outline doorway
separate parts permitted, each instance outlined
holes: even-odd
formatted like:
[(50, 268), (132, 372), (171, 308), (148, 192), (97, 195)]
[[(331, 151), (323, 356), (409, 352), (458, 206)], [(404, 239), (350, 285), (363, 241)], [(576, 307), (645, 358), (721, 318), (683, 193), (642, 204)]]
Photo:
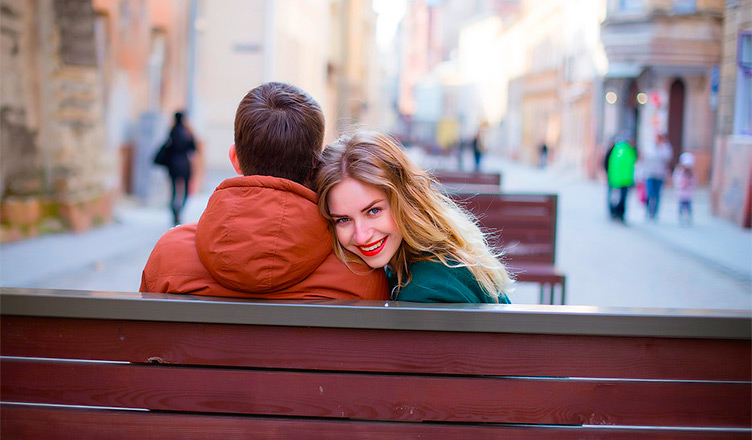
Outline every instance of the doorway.
[(685, 92), (685, 86), (682, 80), (677, 78), (672, 83), (670, 89), (669, 103), (668, 124), (668, 137), (673, 150), (673, 155), (671, 163), (671, 169), (676, 165), (679, 156), (683, 150), (683, 126), (684, 114)]
[(630, 143), (638, 150), (640, 118), (640, 107), (638, 104), (636, 97), (638, 93), (638, 88), (636, 80), (632, 79), (629, 84), (624, 106), (625, 112), (623, 121), (623, 126), (628, 134)]

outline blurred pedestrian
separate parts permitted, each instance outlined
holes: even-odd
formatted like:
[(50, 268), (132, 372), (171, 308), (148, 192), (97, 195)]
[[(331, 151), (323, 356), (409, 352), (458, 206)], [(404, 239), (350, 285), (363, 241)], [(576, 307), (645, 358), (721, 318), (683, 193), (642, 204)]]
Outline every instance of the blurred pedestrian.
[(546, 143), (544, 141), (539, 148), (539, 164), (538, 164), (541, 169), (545, 168), (548, 162), (548, 148)]
[(680, 155), (679, 162), (675, 168), (673, 175), (673, 183), (678, 202), (679, 224), (690, 226), (692, 222), (692, 206), (693, 190), (696, 183), (693, 172), (693, 168), (695, 160), (691, 152), (685, 152)]
[(661, 191), (664, 179), (668, 173), (668, 165), (673, 155), (673, 151), (666, 135), (662, 133), (657, 135), (655, 144), (652, 149), (647, 149), (641, 159), (641, 167), (646, 179), (645, 183), (647, 199), (646, 200), (646, 208), (647, 218), (653, 221), (657, 221), (657, 217)]
[(483, 137), (488, 125), (484, 119), (480, 124), (475, 136), (472, 142), (473, 152), (474, 156), (475, 172), (480, 172), (482, 156), (485, 150), (484, 140)]
[(635, 190), (637, 197), (641, 204), (647, 206), (648, 196), (647, 198), (646, 181), (645, 173), (642, 161), (638, 161), (635, 165), (635, 174), (634, 172), (635, 179)]
[(604, 167), (606, 171), (608, 179), (608, 201), (611, 218), (624, 223), (626, 211), (626, 202), (629, 188), (634, 185), (634, 169), (637, 158), (637, 151), (625, 140), (620, 140), (613, 145), (606, 154), (604, 160)]
[(164, 148), (169, 152), (167, 156), (166, 163), (171, 183), (172, 193), (170, 205), (175, 226), (181, 223), (180, 215), (184, 207), (187, 200), (192, 171), (191, 160), (193, 154), (196, 150), (196, 143), (192, 132), (186, 124), (184, 120), (184, 114), (181, 112), (176, 112), (174, 116), (174, 123), (171, 129)]

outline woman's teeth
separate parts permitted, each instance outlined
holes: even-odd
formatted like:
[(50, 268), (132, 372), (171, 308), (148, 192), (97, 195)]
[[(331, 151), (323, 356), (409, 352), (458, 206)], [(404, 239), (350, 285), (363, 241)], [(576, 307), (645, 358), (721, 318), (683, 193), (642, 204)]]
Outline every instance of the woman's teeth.
[(367, 247), (361, 247), (362, 250), (368, 252), (372, 251), (376, 249), (383, 243), (384, 239), (382, 239), (372, 245)]

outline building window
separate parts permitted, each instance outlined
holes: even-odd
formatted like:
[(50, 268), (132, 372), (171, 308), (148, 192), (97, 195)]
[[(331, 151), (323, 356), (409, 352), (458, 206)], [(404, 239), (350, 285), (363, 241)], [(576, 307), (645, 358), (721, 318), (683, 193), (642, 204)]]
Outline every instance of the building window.
[(737, 80), (735, 98), (734, 134), (752, 135), (752, 32), (744, 32), (739, 35), (737, 63)]
[(696, 12), (696, 0), (673, 0), (673, 12), (683, 14), (690, 14)]

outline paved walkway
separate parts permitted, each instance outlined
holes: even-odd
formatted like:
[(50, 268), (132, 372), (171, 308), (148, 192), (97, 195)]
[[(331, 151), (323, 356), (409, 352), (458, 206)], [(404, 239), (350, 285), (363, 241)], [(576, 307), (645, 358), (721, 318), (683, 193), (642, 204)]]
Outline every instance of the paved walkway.
[[(626, 227), (606, 219), (605, 190), (601, 183), (585, 180), (570, 172), (553, 169), (543, 171), (496, 158), (485, 158), (484, 168), (502, 170), (504, 191), (553, 192), (559, 193), (559, 220), (557, 250), (557, 263), (567, 274), (568, 305), (686, 308), (751, 309), (752, 305), (752, 233), (709, 215), (708, 191), (699, 190), (695, 204), (695, 224), (691, 227), (679, 227), (675, 212), (676, 203), (670, 190), (665, 191), (658, 224), (646, 223), (644, 211), (635, 200), (630, 200)], [(81, 234), (59, 234), (0, 246), (0, 285), (110, 291), (135, 291), (139, 287), (141, 270), (157, 238), (171, 226), (167, 202), (163, 200), (145, 206), (126, 199), (116, 207), (115, 223)], [(211, 190), (225, 175), (213, 175), (207, 186), (208, 190), (190, 198), (184, 217), (186, 221), (196, 221), (203, 210)], [(537, 287), (521, 284), (510, 296), (515, 303), (536, 303)], [(451, 159), (430, 157), (411, 149), (411, 156), (425, 167), (454, 167)]]
[[(557, 243), (557, 264), (567, 275), (567, 304), (579, 305), (622, 306), (684, 308), (752, 309), (752, 232), (710, 215), (709, 193), (706, 188), (699, 189), (694, 200), (695, 217), (693, 227), (679, 226), (676, 203), (671, 187), (664, 189), (658, 223), (646, 222), (644, 207), (630, 194), (626, 225), (610, 221), (607, 213), (605, 184), (585, 179), (570, 170), (554, 169), (541, 170), (499, 158), (484, 158), (483, 170), (502, 171), (502, 190), (510, 192), (536, 192), (555, 193), (559, 195)], [(457, 167), (455, 159), (422, 155), (420, 151), (411, 150), (411, 157), (428, 169)], [(521, 283), (511, 296), (514, 303), (533, 303), (537, 301), (537, 289)], [(464, 164), (471, 164), (467, 157)]]

